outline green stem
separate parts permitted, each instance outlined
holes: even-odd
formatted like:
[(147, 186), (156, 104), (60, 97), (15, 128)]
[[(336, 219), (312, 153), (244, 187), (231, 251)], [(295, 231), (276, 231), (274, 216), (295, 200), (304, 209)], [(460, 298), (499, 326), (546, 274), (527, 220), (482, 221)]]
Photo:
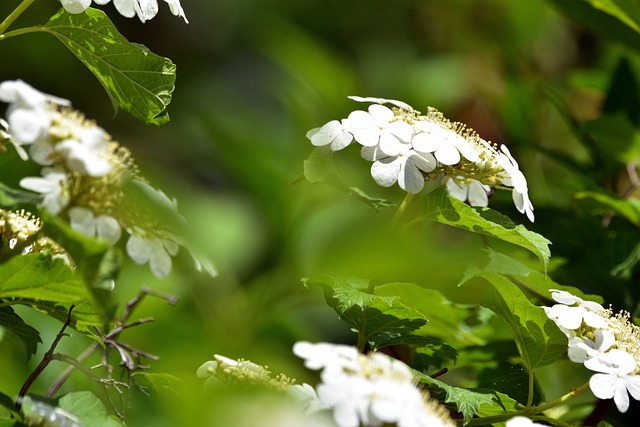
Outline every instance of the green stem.
[(0, 35), (2, 35), (7, 28), (35, 1), (36, 0), (23, 0), (5, 19), (0, 25)]
[(534, 388), (535, 384), (534, 379), (534, 370), (529, 368), (528, 373), (528, 396), (526, 406), (526, 408), (531, 408), (532, 404), (533, 404), (534, 392)]
[(564, 395), (559, 398), (532, 408), (535, 413), (539, 413), (560, 405), (580, 395), (590, 387), (588, 382)]
[(0, 41), (16, 36), (24, 34), (42, 31), (41, 27), (26, 27), (28, 28), (23, 28), (11, 31), (8, 32), (4, 34), (0, 33)]
[(392, 224), (396, 225), (397, 224), (409, 205), (410, 205), (413, 200), (415, 196), (415, 194), (407, 193), (407, 194), (398, 208), (392, 220)]

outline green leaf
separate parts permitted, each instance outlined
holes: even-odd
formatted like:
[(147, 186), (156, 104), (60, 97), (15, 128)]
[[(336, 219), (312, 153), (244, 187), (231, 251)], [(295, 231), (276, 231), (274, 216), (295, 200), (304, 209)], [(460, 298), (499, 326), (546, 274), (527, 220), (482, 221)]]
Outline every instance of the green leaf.
[(81, 61), (85, 64), (98, 79), (107, 92), (115, 109), (121, 108), (136, 118), (148, 124), (161, 125), (170, 120), (166, 109), (171, 100), (175, 82), (175, 65), (168, 59), (154, 54), (143, 45), (132, 43), (119, 33), (109, 18), (100, 10), (90, 8), (81, 14), (70, 14), (62, 9), (50, 19), (48, 23), (36, 29), (54, 35), (59, 40)]
[(70, 306), (75, 305), (72, 317), (71, 326), (80, 331), (91, 332), (90, 326), (102, 324), (91, 302), (91, 297), (87, 291), (81, 278), (67, 265), (61, 259), (55, 259), (43, 254), (35, 253), (13, 257), (0, 266), (0, 298), (12, 298), (17, 303), (27, 305), (44, 312), (64, 322)]
[(514, 336), (518, 350), (526, 367), (531, 371), (550, 364), (565, 356), (567, 349), (567, 339), (557, 326), (547, 317), (544, 310), (531, 304), (527, 298), (519, 288), (507, 278), (499, 274), (486, 272), (480, 275), (491, 284), (488, 289), (483, 299), (482, 304), (493, 311), (507, 323)]
[[(548, 0), (548, 2), (554, 5), (569, 18), (576, 21), (582, 25), (593, 30), (600, 36), (607, 39), (616, 41), (636, 50), (640, 50), (640, 34), (635, 29), (611, 14), (593, 6), (589, 1), (577, 0)], [(636, 17), (635, 12), (632, 16)]]
[(480, 417), (498, 416), (522, 410), (526, 407), (507, 395), (497, 392), (493, 392), (492, 400), (489, 404), (485, 403), (482, 404), (477, 414)]
[(425, 196), (422, 206), (422, 216), (427, 219), (494, 238), (517, 245), (530, 251), (538, 257), (546, 269), (550, 256), (549, 246), (551, 242), (539, 234), (528, 230), (522, 225), (515, 225), (508, 217), (488, 208), (472, 208), (460, 201), (449, 196), (445, 188), (441, 187)]
[(481, 405), (492, 404), (493, 398), (492, 392), (488, 391), (477, 391), (451, 386), (429, 376), (414, 370), (414, 373), (420, 382), (433, 386), (446, 392), (445, 403), (455, 403), (457, 411), (463, 414), (464, 424), (467, 424), (475, 415), (479, 413)]
[(59, 407), (77, 417), (84, 427), (120, 427), (125, 426), (116, 417), (108, 415), (103, 403), (94, 395), (91, 392), (85, 391), (73, 392), (62, 397), (59, 401)]
[[(1, 392), (0, 393), (0, 406), (4, 408), (10, 413), (13, 415), (17, 416), (18, 414), (15, 407), (15, 403), (13, 399), (5, 394)], [(0, 419), (0, 426), (3, 426), (2, 421), (4, 421)], [(7, 424), (10, 425), (14, 425), (12, 424)]]
[(588, 0), (588, 2), (596, 8), (606, 13), (615, 17), (637, 32), (640, 32), (640, 0)]
[(626, 118), (636, 127), (640, 124), (640, 84), (636, 76), (636, 72), (628, 59), (624, 57), (619, 60), (614, 72), (611, 76), (606, 98), (602, 109), (604, 114), (621, 114)]
[(364, 339), (378, 348), (386, 346), (401, 336), (410, 335), (429, 321), (421, 313), (403, 304), (395, 297), (376, 296), (366, 292), (368, 284), (360, 280), (348, 279), (327, 275), (315, 276), (317, 277), (303, 279), (303, 283), (307, 288), (310, 284), (322, 287), (328, 305), (333, 308), (344, 322)]
[(616, 113), (604, 115), (596, 119), (583, 124), (583, 130), (589, 134), (594, 145), (593, 150), (595, 154), (601, 158), (603, 157), (612, 159), (624, 165), (631, 163), (637, 162), (640, 157), (640, 133), (636, 127), (632, 124), (625, 114)]
[(3, 334), (8, 340), (12, 342), (24, 353), (27, 360), (36, 353), (38, 343), (42, 343), (39, 332), (34, 328), (25, 323), (14, 311), (10, 306), (0, 307), (0, 329), (2, 329)]
[(591, 191), (582, 191), (575, 194), (575, 198), (579, 200), (588, 200), (593, 203), (596, 208), (593, 213), (606, 214), (610, 214), (612, 211), (623, 217), (636, 226), (640, 227), (640, 200), (629, 198), (631, 199), (625, 199), (611, 193)]
[(488, 249), (489, 259), (488, 263), (481, 268), (471, 267), (466, 270), (463, 277), (460, 282), (459, 286), (476, 277), (481, 277), (485, 273), (494, 273), (509, 277), (515, 283), (528, 295), (537, 297), (540, 301), (546, 301), (550, 304), (556, 304), (551, 299), (549, 290), (554, 289), (563, 290), (584, 299), (603, 303), (604, 299), (598, 295), (588, 295), (584, 293), (579, 289), (574, 287), (562, 285), (554, 281), (547, 275), (531, 269), (518, 261), (504, 254)]
[(166, 373), (135, 372), (131, 376), (137, 379), (140, 378), (149, 383), (154, 390), (160, 393), (173, 393), (178, 391), (183, 384), (181, 379), (173, 375)]

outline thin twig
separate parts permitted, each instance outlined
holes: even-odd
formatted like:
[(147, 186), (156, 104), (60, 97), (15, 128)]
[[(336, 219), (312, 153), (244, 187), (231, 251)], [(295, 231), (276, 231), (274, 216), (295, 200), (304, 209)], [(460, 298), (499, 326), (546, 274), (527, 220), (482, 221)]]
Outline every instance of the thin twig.
[(65, 336), (70, 336), (64, 332), (71, 322), (71, 315), (75, 305), (71, 305), (68, 312), (66, 321), (64, 323), (61, 329), (53, 341), (48, 351), (44, 355), (41, 361), (24, 383), (20, 391), (16, 400), (16, 409), (20, 411), (22, 404), (22, 400), (26, 395), (31, 386), (48, 365), (55, 357), (54, 352), (61, 339)]

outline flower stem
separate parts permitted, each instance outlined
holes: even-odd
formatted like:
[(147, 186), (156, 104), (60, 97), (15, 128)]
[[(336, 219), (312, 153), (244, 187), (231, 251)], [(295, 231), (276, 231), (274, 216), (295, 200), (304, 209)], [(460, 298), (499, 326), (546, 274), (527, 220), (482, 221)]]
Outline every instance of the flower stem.
[(407, 194), (398, 208), (392, 220), (392, 224), (397, 225), (397, 224), (409, 205), (410, 205), (413, 200), (416, 194), (408, 193)]
[(530, 408), (531, 407), (533, 403), (534, 393), (534, 388), (535, 384), (534, 379), (534, 370), (530, 368), (529, 370), (528, 368), (528, 396), (527, 401), (526, 408)]
[(36, 0), (23, 0), (4, 20), (0, 25), (0, 35), (2, 35), (7, 28), (35, 1)]

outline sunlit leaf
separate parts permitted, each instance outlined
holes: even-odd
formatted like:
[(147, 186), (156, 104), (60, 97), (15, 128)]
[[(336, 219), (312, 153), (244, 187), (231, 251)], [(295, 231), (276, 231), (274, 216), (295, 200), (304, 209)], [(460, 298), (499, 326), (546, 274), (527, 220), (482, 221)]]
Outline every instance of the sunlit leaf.
[(77, 417), (84, 427), (120, 427), (125, 426), (116, 417), (108, 415), (103, 403), (94, 395), (91, 392), (85, 391), (73, 392), (62, 397), (59, 402), (59, 407)]
[(505, 241), (527, 249), (536, 255), (546, 268), (550, 257), (549, 240), (538, 234), (528, 230), (522, 225), (516, 225), (508, 217), (488, 208), (472, 208), (450, 196), (444, 188), (439, 188), (425, 196), (422, 207), (422, 216), (427, 219)]
[(404, 305), (395, 297), (389, 297), (377, 296), (367, 292), (367, 286), (366, 282), (326, 275), (316, 276), (317, 277), (303, 279), (304, 286), (315, 285), (322, 287), (327, 302), (347, 325), (362, 336), (369, 342), (381, 347), (400, 336), (409, 335), (414, 331), (426, 324), (428, 320), (419, 312)]
[(640, 33), (640, 2), (637, 0), (586, 0), (594, 7), (615, 17), (636, 31)]
[(54, 36), (85, 64), (98, 79), (107, 92), (116, 110), (121, 108), (140, 120), (148, 124), (161, 125), (170, 120), (166, 109), (171, 100), (175, 81), (175, 65), (169, 60), (153, 53), (143, 45), (132, 43), (120, 34), (109, 18), (100, 10), (90, 8), (81, 14), (70, 14), (62, 9), (50, 19), (48, 23), (37, 29)]
[(591, 191), (582, 191), (575, 194), (575, 197), (580, 200), (588, 200), (596, 205), (597, 209), (593, 213), (608, 214), (612, 212), (612, 211), (628, 220), (630, 222), (639, 227), (640, 227), (640, 200), (634, 199), (632, 198), (626, 199), (610, 193)]
[(457, 411), (463, 414), (464, 424), (468, 423), (480, 410), (481, 405), (486, 404), (492, 404), (493, 395), (491, 391), (482, 392), (451, 386), (443, 382), (421, 373), (417, 371), (413, 371), (419, 381), (428, 385), (433, 386), (446, 392), (445, 402), (455, 404)]

